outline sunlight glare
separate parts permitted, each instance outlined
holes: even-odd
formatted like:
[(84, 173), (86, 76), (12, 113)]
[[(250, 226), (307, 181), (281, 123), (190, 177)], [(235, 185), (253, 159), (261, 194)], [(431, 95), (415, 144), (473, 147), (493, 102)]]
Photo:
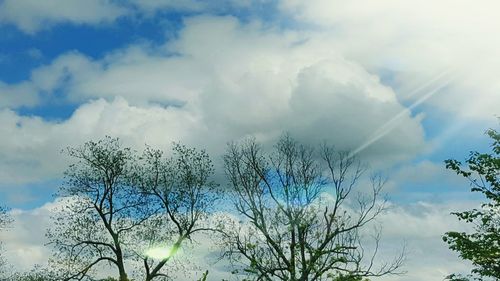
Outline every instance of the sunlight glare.
[(162, 260), (170, 258), (175, 252), (174, 248), (165, 246), (160, 246), (158, 247), (152, 248), (146, 251), (145, 254), (148, 257), (158, 260)]

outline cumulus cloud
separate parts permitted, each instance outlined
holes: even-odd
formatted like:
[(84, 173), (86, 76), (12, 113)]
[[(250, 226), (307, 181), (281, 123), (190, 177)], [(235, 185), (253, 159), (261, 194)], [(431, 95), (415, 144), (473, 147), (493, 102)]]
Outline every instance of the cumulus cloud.
[[(49, 26), (53, 23), (66, 22), (95, 24), (103, 22), (110, 22), (123, 15), (170, 10), (193, 11), (197, 13), (212, 13), (223, 8), (233, 12), (243, 9), (265, 5), (276, 5), (280, 8), (276, 13), (277, 18), (284, 16), (302, 23), (319, 27), (310, 29), (303, 27), (299, 30), (305, 39), (319, 41), (344, 57), (360, 64), (370, 72), (384, 78), (384, 83), (389, 85), (398, 93), (398, 99), (410, 103), (438, 87), (438, 91), (428, 102), (449, 113), (469, 118), (491, 119), (498, 113), (495, 105), (500, 102), (500, 85), (494, 75), (500, 61), (497, 50), (500, 44), (495, 35), (499, 32), (495, 10), (499, 3), (489, 0), (483, 1), (481, 5), (470, 2), (434, 1), (426, 0), (410, 5), (393, 0), (386, 0), (375, 3), (360, 1), (341, 2), (320, 0), (304, 1), (299, 0), (265, 1), (228, 0), (223, 2), (203, 1), (175, 1), (165, 0), (127, 1), (118, 6), (116, 2), (101, 0), (86, 1), (84, 5), (77, 1), (28, 1), (16, 1), (6, 0), (1, 3), (0, 21), (17, 24), (24, 31), (35, 32), (38, 28)], [(444, 74), (450, 74), (426, 88), (422, 86)], [(108, 79), (117, 80), (118, 71), (109, 74)], [(151, 84), (145, 82), (142, 86), (148, 91), (156, 91), (146, 86)], [(152, 75), (149, 81), (158, 80), (158, 76)], [(416, 95), (413, 91), (419, 87), (422, 91)], [(218, 35), (213, 30), (205, 35)], [(453, 12), (449, 10), (450, 5), (454, 7)], [(206, 54), (214, 49), (207, 48)], [(252, 42), (248, 46), (258, 46)], [(126, 72), (125, 66), (121, 70)]]
[(122, 98), (109, 102), (98, 100), (87, 103), (76, 110), (69, 120), (62, 122), (50, 122), (37, 117), (30, 117), (20, 116), (8, 109), (0, 111), (0, 122), (4, 125), (0, 128), (1, 136), (13, 136), (9, 138), (5, 137), (0, 143), (1, 167), (0, 177), (2, 183), (26, 183), (59, 178), (64, 170), (68, 160), (60, 153), (63, 148), (80, 144), (87, 140), (101, 138), (107, 135), (121, 137), (128, 146), (141, 147), (146, 143), (156, 146), (160, 144), (164, 145), (185, 137), (185, 134), (192, 130), (195, 118), (187, 112), (174, 108), (166, 108), (155, 106), (144, 108), (135, 107), (130, 105)]
[(500, 103), (499, 86), (497, 79), (493, 77), (499, 65), (500, 57), (497, 52), (500, 42), (495, 34), (500, 31), (497, 17), (493, 11), (499, 8), (499, 2), (487, 0), (480, 3), (468, 1), (421, 1), (409, 4), (394, 0), (387, 0), (368, 3), (355, 0), (350, 2), (319, 0), (308, 1), (294, 0), (282, 0), (279, 5), (282, 11), (300, 22), (316, 26), (313, 32), (319, 32), (325, 40), (331, 40), (329, 44), (347, 57), (357, 61), (369, 70), (384, 76), (403, 99), (408, 97), (410, 102), (433, 89), (435, 85), (422, 89), (422, 93), (409, 97), (405, 95), (445, 73), (449, 74), (433, 83), (444, 87), (428, 101), (441, 110), (468, 118), (490, 119), (499, 112), (495, 105)]
[[(222, 154), (226, 142), (253, 135), (263, 142), (273, 141), (284, 131), (288, 131), (300, 140), (316, 144), (326, 139), (340, 149), (353, 149), (365, 141), (379, 127), (396, 114), (403, 112), (399, 125), (363, 152), (367, 161), (381, 159), (386, 163), (406, 159), (421, 150), (424, 144), (424, 135), (419, 116), (413, 116), (399, 103), (395, 93), (381, 83), (378, 77), (369, 73), (360, 65), (344, 58), (326, 45), (302, 40), (301, 35), (266, 29), (257, 23), (245, 25), (230, 17), (199, 17), (188, 20), (178, 39), (159, 48), (135, 46), (113, 52), (101, 60), (94, 60), (77, 53), (63, 54), (48, 65), (35, 69), (26, 84), (49, 96), (55, 91), (64, 92), (64, 99), (85, 103), (69, 120), (56, 123), (33, 117), (17, 116), (13, 111), (3, 110), (4, 135), (30, 136), (12, 141), (3, 141), (4, 177), (26, 181), (41, 177), (61, 168), (55, 152), (62, 146), (76, 143), (105, 134), (120, 136), (153, 144), (165, 142), (159, 140), (178, 140), (188, 144), (206, 148), (215, 156)], [(30, 167), (28, 174), (20, 167)], [(95, 102), (87, 101), (104, 98)]]
[(110, 22), (127, 13), (125, 9), (108, 0), (90, 0), (86, 1), (70, 0), (49, 0), (45, 1), (29, 0), (23, 1), (9, 0), (5, 0), (0, 3), (0, 23), (13, 24), (26, 33), (34, 33), (41, 29), (45, 29), (50, 26), (59, 23), (86, 24), (96, 24)]
[[(282, 12), (304, 26), (298, 30), (277, 28), (252, 20), (244, 24), (232, 17), (199, 16), (187, 18), (177, 37), (162, 45), (135, 45), (111, 51), (102, 58), (91, 58), (77, 52), (64, 53), (48, 64), (33, 70), (30, 79), (17, 84), (0, 83), (0, 188), (60, 177), (69, 160), (59, 153), (62, 148), (109, 135), (120, 137), (125, 144), (141, 149), (145, 143), (163, 148), (175, 141), (206, 148), (217, 162), (226, 142), (253, 135), (260, 141), (271, 143), (285, 130), (302, 141), (316, 143), (326, 140), (342, 149), (358, 149), (363, 159), (388, 165), (413, 157), (424, 149), (426, 137), (421, 124), (424, 114), (414, 115), (407, 105), (425, 103), (443, 115), (448, 114), (480, 120), (489, 119), (498, 112), (500, 83), (495, 75), (500, 64), (496, 2), (487, 0), (482, 3), (425, 0), (411, 5), (394, 0), (385, 0), (370, 4), (365, 1), (284, 0), (277, 2)], [(420, 203), (395, 207), (381, 218), (388, 247), (387, 257), (407, 238), (410, 250), (406, 276), (388, 277), (382, 280), (440, 280), (449, 273), (463, 270), (464, 265), (440, 240), (444, 231), (461, 228), (448, 214), (452, 211), (463, 209), (476, 202), (447, 202), (439, 204)], [(0, 23), (15, 25), (24, 32), (33, 33), (59, 23), (86, 24), (90, 25), (113, 22), (118, 18), (138, 12), (150, 15), (160, 11), (171, 10), (198, 13), (224, 11), (212, 1), (131, 0), (120, 6), (114, 1), (97, 0), (81, 1), (24, 1), (0, 0)], [(55, 201), (34, 210), (13, 210), (16, 223), (11, 231), (4, 234), (12, 264), (22, 269), (44, 261), (47, 256), (42, 235)], [(441, 171), (441, 165), (424, 161), (413, 165), (404, 166), (392, 177), (395, 185), (405, 182), (422, 185), (431, 181), (453, 182), (452, 176)], [(23, 116), (12, 110), (23, 106), (32, 107), (55, 99), (80, 105), (68, 120), (51, 121), (35, 116)], [(235, 11), (250, 9), (255, 1), (226, 0), (221, 2)], [(201, 262), (211, 251), (207, 242), (195, 255)], [(223, 276), (226, 268), (216, 265), (216, 276)]]

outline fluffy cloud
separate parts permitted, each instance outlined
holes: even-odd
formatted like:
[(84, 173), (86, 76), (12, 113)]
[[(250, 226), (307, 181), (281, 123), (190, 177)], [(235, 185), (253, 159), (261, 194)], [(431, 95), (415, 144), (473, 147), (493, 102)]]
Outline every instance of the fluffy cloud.
[(50, 254), (49, 248), (44, 246), (47, 242), (45, 235), (45, 231), (51, 224), (50, 217), (53, 213), (55, 209), (64, 204), (65, 201), (57, 200), (53, 202), (49, 202), (38, 208), (31, 210), (22, 210), (16, 209), (9, 212), (14, 220), (7, 230), (3, 231), (0, 235), (5, 246), (4, 253), (9, 263), (17, 270), (22, 271), (31, 269), (36, 264), (45, 264)]
[[(29, 80), (11, 85), (0, 82), (0, 187), (59, 178), (68, 161), (59, 153), (62, 148), (107, 135), (119, 136), (127, 144), (140, 149), (146, 143), (163, 148), (175, 140), (205, 148), (219, 161), (226, 142), (251, 135), (268, 144), (286, 130), (305, 142), (318, 143), (325, 139), (342, 149), (357, 149), (364, 159), (390, 164), (409, 158), (422, 151), (426, 142), (421, 123), (423, 115), (415, 116), (407, 105), (425, 103), (441, 114), (484, 120), (498, 113), (500, 83), (495, 75), (500, 64), (496, 2), (486, 0), (482, 3), (425, 0), (411, 5), (395, 0), (385, 0), (370, 4), (365, 1), (285, 0), (279, 2), (281, 12), (301, 23), (308, 23), (297, 30), (275, 28), (255, 20), (243, 24), (233, 17), (193, 17), (186, 20), (176, 39), (159, 46), (137, 45), (109, 52), (105, 57), (93, 59), (75, 51), (62, 54), (50, 63), (33, 70)], [(384, 226), (386, 258), (407, 238), (409, 246), (408, 275), (384, 278), (384, 280), (440, 280), (447, 274), (461, 270), (465, 267), (439, 239), (444, 231), (461, 227), (448, 215), (450, 211), (465, 209), (471, 202), (445, 203), (439, 205), (419, 203), (407, 206), (396, 206), (380, 219)], [(122, 16), (133, 14), (131, 7), (147, 15), (166, 9), (199, 13), (204, 11), (221, 12), (220, 8), (208, 1), (132, 0), (120, 8), (115, 2), (102, 0), (80, 1), (20, 1), (0, 0), (0, 23), (14, 24), (29, 34), (58, 23), (95, 24), (113, 21)], [(12, 212), (17, 221), (12, 230), (4, 235), (11, 262), (18, 268), (27, 268), (33, 263), (42, 263), (47, 256), (42, 230), (49, 224), (47, 219), (55, 202), (33, 210)], [(426, 161), (402, 168), (393, 178), (396, 185), (405, 182), (424, 185), (428, 181), (452, 182), (451, 175), (442, 173), (439, 165)], [(39, 117), (20, 116), (13, 109), (23, 106), (33, 107), (56, 99), (60, 102), (71, 102), (81, 104), (68, 120), (49, 121)], [(249, 8), (249, 1), (222, 1), (236, 10)], [(194, 255), (201, 260), (212, 251), (206, 243)], [(224, 274), (225, 266), (215, 265), (218, 276)]]
[(22, 83), (15, 85), (9, 85), (0, 81), (0, 108), (16, 108), (22, 106), (36, 106), (39, 102), (39, 98), (37, 89), (33, 87), (33, 83)]
[[(499, 84), (494, 75), (499, 66), (500, 57), (497, 51), (500, 46), (500, 41), (496, 35), (500, 30), (497, 15), (493, 12), (499, 8), (499, 2), (486, 0), (479, 3), (470, 1), (422, 1), (410, 4), (395, 0), (386, 0), (368, 3), (364, 1), (339, 1), (317, 0), (310, 1), (292, 0), (282, 0), (279, 5), (282, 11), (300, 22), (315, 25), (325, 40), (332, 40), (329, 44), (347, 57), (356, 60), (371, 71), (378, 73), (386, 78), (401, 98), (407, 98), (411, 103), (437, 86), (443, 87), (428, 101), (442, 110), (469, 118), (491, 119), (498, 111), (495, 105), (500, 104)], [(416, 89), (441, 76), (444, 73), (448, 73), (422, 89), (422, 93), (406, 96)]]
[(4, 156), (1, 164), (4, 169), (3, 182), (8, 177), (11, 181), (37, 179), (62, 169), (56, 152), (62, 147), (106, 134), (119, 136), (153, 144), (176, 140), (208, 149), (215, 156), (221, 155), (225, 142), (252, 135), (265, 142), (272, 141), (284, 131), (289, 131), (300, 140), (317, 144), (326, 139), (341, 149), (353, 149), (367, 141), (375, 130), (396, 115), (400, 115), (399, 124), (365, 150), (363, 155), (367, 160), (382, 159), (386, 163), (409, 158), (424, 146), (424, 136), (419, 117), (412, 116), (398, 101), (395, 93), (357, 63), (347, 60), (327, 46), (316, 41), (303, 41), (300, 35), (269, 30), (256, 23), (243, 25), (233, 18), (198, 17), (188, 20), (178, 39), (161, 47), (134, 46), (111, 53), (101, 60), (92, 60), (78, 53), (69, 53), (61, 56), (48, 65), (34, 70), (30, 81), (23, 82), (50, 97), (55, 91), (64, 92), (64, 99), (86, 103), (69, 119), (58, 123), (45, 121), (39, 118), (18, 116), (13, 111), (5, 110), (1, 113), (4, 135), (17, 136), (15, 140), (5, 139), (0, 143)]
[(192, 130), (195, 118), (188, 113), (174, 107), (166, 108), (155, 106), (144, 108), (131, 106), (123, 99), (119, 98), (111, 102), (100, 100), (94, 101), (84, 105), (74, 112), (71, 118), (63, 122), (51, 122), (45, 121), (38, 117), (23, 117), (9, 110), (0, 111), (0, 121), (3, 125), (0, 130), (2, 136), (13, 136), (5, 138), (0, 142), (1, 168), (0, 178), (2, 183), (20, 183), (33, 182), (60, 177), (67, 163), (60, 151), (67, 146), (79, 145), (87, 140), (101, 138), (107, 135), (122, 137), (126, 144), (136, 147), (141, 147), (146, 143), (156, 146), (169, 144), (173, 141), (184, 138), (186, 133)]
[(118, 6), (111, 1), (107, 0), (90, 0), (86, 1), (70, 0), (49, 0), (45, 1), (29, 0), (23, 1), (9, 0), (5, 0), (0, 3), (0, 23), (6, 23), (13, 24), (26, 33), (34, 33), (39, 30), (57, 23), (90, 24), (96, 24), (114, 21), (117, 18), (127, 13), (125, 9)]

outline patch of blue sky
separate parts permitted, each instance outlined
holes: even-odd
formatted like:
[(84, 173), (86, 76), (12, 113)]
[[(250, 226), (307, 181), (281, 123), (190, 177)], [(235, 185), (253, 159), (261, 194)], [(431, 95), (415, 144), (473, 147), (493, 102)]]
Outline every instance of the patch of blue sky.
[[(395, 182), (396, 186), (389, 191), (390, 200), (401, 204), (410, 204), (419, 201), (433, 202), (437, 203), (452, 200), (480, 199), (481, 195), (470, 194), (470, 184), (466, 179), (447, 170), (444, 160), (449, 159), (455, 159), (462, 161), (466, 158), (470, 150), (478, 150), (488, 152), (488, 150), (480, 150), (488, 145), (485, 140), (481, 140), (473, 141), (469, 138), (464, 138), (456, 143), (452, 142), (429, 154), (421, 154), (410, 161), (396, 166), (385, 173), (390, 181), (392, 177), (398, 174), (399, 169), (414, 165), (415, 169), (422, 163), (431, 163), (436, 166), (438, 170), (428, 178), (424, 175), (413, 175), (411, 179), (407, 178), (400, 178)], [(415, 173), (420, 173), (416, 170)]]
[(422, 120), (422, 124), (425, 130), (427, 140), (431, 147), (431, 152), (422, 154), (416, 159), (417, 161), (426, 159), (430, 161), (441, 162), (446, 159), (453, 158), (461, 160), (468, 156), (470, 151), (490, 152), (491, 139), (485, 133), (486, 129), (493, 128), (495, 120), (493, 117), (490, 123), (483, 120), (477, 120), (470, 118), (459, 117), (451, 113), (447, 114), (436, 110), (424, 110), (426, 117)]
[(47, 30), (42, 30), (32, 35), (28, 35), (9, 25), (0, 26), (0, 50), (1, 57), (0, 64), (0, 80), (7, 83), (15, 83), (29, 79), (32, 69), (40, 65), (47, 64), (62, 54), (71, 51), (76, 51), (94, 59), (99, 59), (111, 51), (132, 44), (144, 41), (154, 44), (162, 44), (167, 40), (175, 37), (182, 24), (183, 14), (169, 12), (168, 16), (136, 19), (132, 18), (122, 18), (111, 24), (96, 27), (85, 25), (59, 24), (54, 26)]
[[(446, 171), (444, 160), (449, 159), (455, 159), (463, 162), (469, 155), (471, 151), (477, 151), (481, 153), (491, 153), (491, 139), (484, 133), (488, 128), (484, 122), (465, 119), (454, 118), (449, 115), (438, 114), (437, 112), (433, 112), (429, 117), (423, 120), (423, 125), (428, 135), (428, 143), (431, 148), (429, 152), (420, 154), (409, 162), (401, 165), (417, 165), (421, 162), (431, 162), (442, 168), (443, 175)], [(438, 179), (422, 180), (417, 182), (407, 181), (397, 186), (397, 188), (391, 192), (390, 196), (392, 200), (401, 204), (419, 201), (436, 202), (443, 202), (451, 200), (479, 200), (484, 198), (479, 194), (470, 194), (470, 183), (466, 180), (457, 175), (456, 181), (443, 178)], [(399, 165), (389, 171), (389, 178), (391, 173), (396, 171), (403, 166)]]
[(7, 83), (14, 83), (26, 80), (29, 78), (32, 69), (49, 61), (43, 54), (36, 42), (34, 42), (30, 36), (18, 31), (17, 29), (12, 26), (4, 26), (0, 25), (0, 46), (0, 81)]
[(491, 153), (491, 142), (489, 138), (483, 134), (483, 131), (478, 131), (477, 136), (469, 135), (458, 134), (452, 137), (442, 144), (437, 144), (439, 145), (438, 149), (431, 154), (427, 156), (428, 160), (436, 162), (441, 162), (447, 159), (453, 158), (463, 162), (469, 155), (471, 151), (477, 151), (481, 153)]
[(44, 203), (52, 201), (55, 197), (55, 193), (62, 184), (62, 180), (49, 180), (45, 181), (26, 184), (4, 184), (0, 185), (0, 206), (9, 206), (9, 208), (32, 209), (43, 205)]
[(280, 11), (278, 5), (280, 1), (274, 0), (270, 0), (268, 1), (255, 1), (250, 8), (233, 9), (229, 9), (223, 10), (217, 14), (220, 15), (230, 15), (238, 18), (241, 22), (246, 23), (257, 19), (264, 23), (264, 26), (271, 26), (274, 28), (279, 28), (283, 30), (293, 30), (311, 28), (308, 25), (297, 21), (293, 18), (288, 16)]
[(62, 101), (58, 102), (53, 101), (51, 102), (45, 102), (40, 105), (33, 107), (29, 107), (23, 106), (15, 110), (18, 115), (25, 116), (36, 116), (41, 118), (47, 121), (63, 121), (69, 119), (77, 108), (81, 105), (77, 103), (66, 102)]
[[(49, 63), (61, 54), (71, 51), (76, 51), (95, 59), (101, 58), (108, 53), (131, 44), (146, 42), (156, 45), (163, 44), (167, 41), (176, 38), (178, 33), (183, 28), (183, 19), (202, 13), (196, 12), (185, 12), (172, 10), (158, 11), (153, 15), (137, 15), (119, 18), (115, 22), (97, 26), (83, 25), (78, 25), (66, 23), (55, 24), (48, 29), (43, 29), (34, 34), (25, 34), (12, 25), (0, 25), (0, 77), (0, 81), (8, 83), (15, 83), (29, 79), (31, 70), (37, 66)], [(291, 19), (280, 15), (275, 1), (264, 1), (259, 4), (254, 4), (250, 7), (237, 9), (233, 7), (215, 9), (212, 13), (216, 15), (229, 15), (234, 16), (244, 23), (258, 18), (264, 23), (268, 22), (272, 26), (280, 26), (285, 29), (296, 28), (300, 26)]]

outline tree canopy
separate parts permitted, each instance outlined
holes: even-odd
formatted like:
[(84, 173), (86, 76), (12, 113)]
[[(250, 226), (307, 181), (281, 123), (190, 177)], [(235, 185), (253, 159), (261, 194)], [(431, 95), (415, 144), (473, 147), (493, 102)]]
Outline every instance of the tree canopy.
[(58, 279), (67, 280), (95, 280), (98, 270), (104, 268), (116, 268), (118, 281), (129, 281), (131, 272), (138, 278), (148, 281), (153, 280), (166, 280), (169, 276), (166, 264), (172, 260), (181, 245), (191, 239), (193, 233), (208, 230), (201, 225), (204, 219), (210, 211), (216, 196), (216, 184), (211, 181), (213, 170), (210, 158), (205, 152), (175, 144), (170, 157), (164, 156), (162, 151), (148, 148), (141, 154), (121, 144), (118, 139), (108, 137), (96, 142), (90, 141), (79, 147), (69, 148), (66, 152), (75, 160), (65, 172), (66, 180), (58, 195), (66, 199), (54, 217), (54, 226), (48, 231), (47, 236), (55, 251), (51, 266), (58, 269)]

